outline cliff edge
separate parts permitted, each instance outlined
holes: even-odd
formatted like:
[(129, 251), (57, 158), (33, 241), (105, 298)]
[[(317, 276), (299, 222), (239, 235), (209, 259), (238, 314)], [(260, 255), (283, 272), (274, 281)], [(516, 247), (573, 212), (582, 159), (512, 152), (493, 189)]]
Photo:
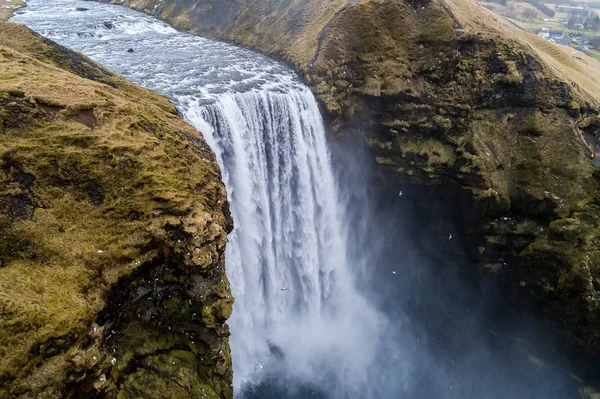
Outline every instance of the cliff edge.
[(228, 233), (233, 227), (217, 161), (200, 133), (184, 122), (168, 99), (134, 85), (84, 57), (40, 37), (22, 26), (0, 21), (0, 275), (0, 398), (90, 398), (99, 397), (140, 398), (232, 398), (232, 371), (226, 321), (234, 304), (225, 272), (224, 253)]
[[(505, 285), (506, 296), (539, 304), (547, 316), (548, 323), (561, 332), (570, 347), (600, 357), (600, 270), (599, 185), (598, 160), (591, 157), (599, 145), (600, 121), (598, 107), (600, 92), (599, 62), (591, 59), (576, 59), (563, 49), (502, 23), (472, 0), (241, 0), (224, 2), (213, 0), (122, 0), (114, 1), (162, 18), (178, 28), (207, 37), (235, 43), (285, 60), (301, 72), (327, 111), (332, 128), (341, 135), (359, 136), (369, 148), (378, 171), (378, 180), (374, 185), (382, 196), (397, 197), (398, 189), (410, 184), (419, 194), (444, 197), (442, 208), (421, 209), (424, 216), (437, 222), (427, 233), (438, 249), (480, 265), (479, 273)], [(457, 228), (450, 244), (446, 226)], [(465, 244), (458, 254), (454, 243)]]

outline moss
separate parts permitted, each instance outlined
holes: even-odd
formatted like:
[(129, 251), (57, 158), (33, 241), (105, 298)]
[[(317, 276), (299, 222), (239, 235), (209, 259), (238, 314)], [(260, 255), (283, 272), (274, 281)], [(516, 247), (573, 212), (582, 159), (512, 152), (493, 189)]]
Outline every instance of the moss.
[[(224, 269), (224, 248), (231, 221), (227, 211), (225, 191), (214, 156), (199, 133), (173, 114), (174, 108), (167, 99), (129, 83), (87, 59), (44, 40), (23, 27), (0, 22), (0, 51), (11, 56), (2, 62), (0, 85), (0, 114), (2, 118), (0, 141), (0, 304), (0, 397), (90, 397), (100, 395), (123, 397), (162, 397), (163, 387), (174, 397), (196, 397), (205, 392), (219, 398), (231, 397), (231, 360), (217, 354), (227, 345), (226, 318), (230, 315), (232, 302)], [(12, 71), (26, 69), (29, 79), (25, 83)], [(206, 305), (213, 309), (209, 319), (198, 316)], [(163, 331), (166, 325), (178, 326), (175, 332)], [(188, 256), (198, 247), (203, 256)], [(151, 321), (161, 319), (161, 327)], [(167, 290), (172, 297), (161, 297)], [(199, 286), (192, 282), (206, 280)]]
[[(482, 254), (499, 253), (515, 262), (514, 268), (499, 267), (505, 260), (485, 258), (490, 269), (513, 283), (524, 298), (536, 297), (546, 312), (562, 320), (562, 332), (574, 346), (596, 355), (600, 323), (590, 298), (590, 284), (598, 284), (595, 220), (598, 186), (582, 130), (597, 125), (598, 87), (590, 77), (597, 73), (541, 38), (504, 26), (473, 2), (460, 0), (417, 3), (381, 0), (319, 2), (306, 0), (273, 4), (262, 1), (230, 3), (220, 9), (191, 8), (182, 0), (169, 0), (160, 15), (175, 24), (179, 16), (205, 35), (239, 43), (256, 50), (283, 58), (300, 71), (328, 112), (332, 124), (342, 135), (346, 129), (353, 135), (359, 125), (384, 181), (397, 182), (395, 173), (406, 173), (413, 181), (428, 184), (449, 180), (461, 187), (478, 216), (464, 228), (470, 231), (490, 230), (469, 241), (474, 259), (481, 259)], [(149, 11), (151, 2), (126, 0), (125, 4)], [(490, 222), (500, 217), (515, 218), (508, 228)]]
[(600, 117), (597, 115), (593, 115), (586, 118), (584, 118), (580, 123), (579, 121), (578, 127), (581, 129), (585, 129), (591, 126), (596, 127), (600, 126)]
[(402, 142), (401, 147), (403, 157), (410, 157), (416, 155), (423, 158), (426, 165), (434, 167), (439, 166), (451, 166), (456, 159), (456, 154), (453, 148), (435, 139), (429, 139), (418, 142), (406, 141)]
[(520, 134), (532, 136), (539, 136), (543, 134), (543, 128), (541, 123), (538, 117), (534, 113), (524, 118), (520, 127), (519, 132)]
[(433, 119), (434, 122), (436, 126), (444, 131), (445, 131), (449, 130), (452, 126), (452, 122), (451, 120), (440, 115), (436, 115)]

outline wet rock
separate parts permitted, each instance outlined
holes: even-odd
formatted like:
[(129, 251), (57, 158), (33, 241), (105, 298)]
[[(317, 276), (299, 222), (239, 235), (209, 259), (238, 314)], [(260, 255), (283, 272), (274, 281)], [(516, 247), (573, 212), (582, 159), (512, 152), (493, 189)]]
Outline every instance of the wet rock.
[[(599, 185), (589, 147), (580, 129), (592, 136), (600, 124), (592, 105), (598, 101), (555, 75), (532, 50), (496, 33), (507, 29), (484, 25), (488, 18), (474, 9), (472, 15), (454, 15), (443, 2), (415, 1), (384, 1), (342, 2), (317, 21), (303, 21), (294, 16), (315, 11), (311, 2), (297, 2), (292, 9), (269, 7), (268, 16), (279, 22), (277, 27), (259, 25), (265, 18), (265, 1), (256, 1), (246, 8), (230, 2), (213, 8), (190, 8), (181, 2), (167, 1), (174, 6), (167, 20), (177, 26), (206, 36), (235, 41), (259, 51), (280, 56), (298, 68), (327, 111), (332, 127), (342, 135), (362, 134), (380, 174), (377, 184), (392, 186), (396, 196), (398, 183), (460, 188), (461, 194), (454, 195), (450, 209), (469, 209), (468, 218), (460, 227), (470, 236), (465, 257), (490, 264), (514, 266), (488, 269), (500, 280), (512, 282), (510, 291), (542, 305), (552, 326), (557, 319), (567, 343), (600, 358), (600, 308), (593, 288), (600, 279), (597, 225)], [(151, 12), (151, 4), (128, 0), (124, 4)], [(562, 220), (567, 231), (560, 235), (549, 224)], [(565, 222), (572, 219), (582, 220), (579, 225)]]
[(132, 48), (130, 48), (126, 51), (129, 53), (133, 53), (135, 50)]

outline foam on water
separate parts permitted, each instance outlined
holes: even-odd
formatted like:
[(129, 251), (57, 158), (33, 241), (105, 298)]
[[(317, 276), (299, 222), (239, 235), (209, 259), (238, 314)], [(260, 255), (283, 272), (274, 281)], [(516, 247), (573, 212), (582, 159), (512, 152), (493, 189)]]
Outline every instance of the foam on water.
[[(324, 388), (335, 397), (381, 397), (373, 381), (376, 363), (382, 366), (382, 358), (391, 359), (391, 353), (381, 346), (386, 319), (356, 291), (353, 276), (354, 265), (349, 264), (347, 230), (337, 194), (319, 108), (312, 94), (291, 71), (274, 61), (246, 50), (181, 33), (150, 17), (121, 7), (71, 0), (30, 0), (27, 7), (13, 19), (66, 46), (82, 52), (137, 83), (167, 95), (175, 102), (186, 119), (202, 132), (217, 155), (228, 191), (235, 223), (226, 252), (227, 271), (236, 301), (230, 322), (236, 392), (245, 385), (273, 375)], [(86, 7), (88, 11), (74, 11), (78, 7)]]

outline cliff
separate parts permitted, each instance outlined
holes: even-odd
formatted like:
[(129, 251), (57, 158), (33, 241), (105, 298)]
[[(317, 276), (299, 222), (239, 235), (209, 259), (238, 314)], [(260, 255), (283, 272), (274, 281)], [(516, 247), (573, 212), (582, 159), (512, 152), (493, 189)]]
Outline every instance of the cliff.
[(232, 373), (226, 321), (231, 312), (233, 301), (225, 271), (224, 250), (232, 222), (219, 167), (201, 134), (184, 122), (168, 99), (134, 85), (84, 57), (40, 37), (24, 27), (0, 21), (0, 275), (0, 398), (117, 398), (232, 398)]
[[(425, 217), (437, 221), (427, 234), (445, 251), (481, 265), (480, 273), (506, 285), (506, 296), (539, 304), (548, 316), (548, 322), (561, 332), (570, 346), (597, 357), (600, 353), (600, 302), (599, 203), (598, 192), (600, 175), (590, 155), (598, 145), (600, 83), (597, 60), (572, 56), (569, 51), (501, 23), (471, 0), (231, 0), (122, 0), (114, 1), (160, 17), (179, 28), (199, 35), (235, 43), (284, 59), (302, 74), (328, 112), (331, 126), (340, 135), (361, 136), (378, 167), (378, 180), (374, 185), (383, 195), (397, 196), (398, 188), (410, 184), (419, 194), (443, 197), (442, 208), (420, 209)], [(449, 248), (447, 225), (458, 229), (453, 242), (464, 242), (465, 251)]]

